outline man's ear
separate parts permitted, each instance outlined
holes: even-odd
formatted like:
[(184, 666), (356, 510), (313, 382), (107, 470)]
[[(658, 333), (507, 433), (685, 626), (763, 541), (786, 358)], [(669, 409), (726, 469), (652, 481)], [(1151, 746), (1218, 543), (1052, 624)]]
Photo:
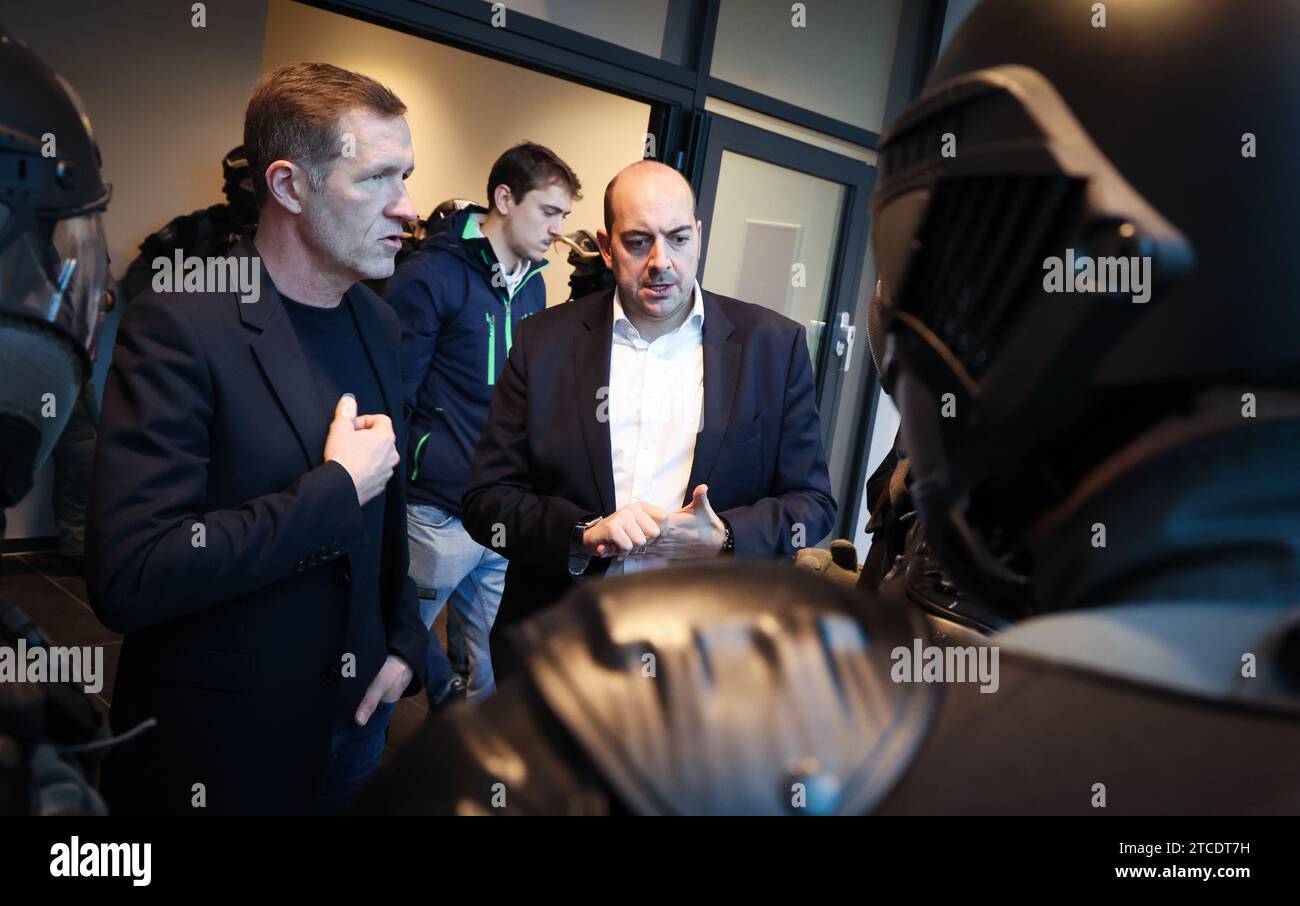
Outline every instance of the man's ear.
[(302, 194), (307, 181), (305, 172), (290, 161), (278, 160), (268, 166), (265, 174), (268, 190), (269, 201), (278, 204), (290, 213), (297, 214), (303, 213)]
[(509, 214), (510, 207), (513, 201), (511, 190), (508, 186), (503, 183), (495, 187), (493, 194), (493, 204), (496, 210), (501, 216), (505, 216)]
[(596, 235), (596, 241), (598, 248), (607, 267), (612, 270), (612, 249), (611, 240), (604, 228), (598, 228)]

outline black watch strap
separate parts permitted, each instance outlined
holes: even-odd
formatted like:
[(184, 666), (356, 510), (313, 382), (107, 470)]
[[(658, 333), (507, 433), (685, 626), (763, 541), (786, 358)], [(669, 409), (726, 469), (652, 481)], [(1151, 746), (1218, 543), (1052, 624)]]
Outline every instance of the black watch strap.
[(583, 537), (587, 529), (601, 520), (602, 516), (591, 514), (586, 515), (573, 527), (571, 539), (572, 543), (578, 546), (583, 546)]

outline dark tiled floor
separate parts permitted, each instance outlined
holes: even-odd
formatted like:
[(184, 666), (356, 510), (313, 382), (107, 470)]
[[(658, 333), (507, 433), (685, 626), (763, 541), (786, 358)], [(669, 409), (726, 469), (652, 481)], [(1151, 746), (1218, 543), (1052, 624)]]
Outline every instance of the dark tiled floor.
[(94, 698), (106, 711), (111, 700), (112, 683), (115, 677), (121, 637), (104, 627), (96, 618), (87, 601), (84, 580), (66, 566), (59, 555), (51, 553), (6, 554), (0, 562), (0, 592), (31, 619), (50, 643), (63, 646), (104, 646), (104, 687)]
[[(25, 613), (41, 630), (46, 639), (53, 644), (67, 646), (104, 646), (104, 687), (94, 698), (106, 711), (110, 704), (122, 637), (109, 630), (98, 621), (89, 605), (84, 580), (76, 571), (69, 568), (57, 553), (6, 554), (0, 560), (0, 593)], [(384, 759), (414, 735), (428, 715), (427, 700), (423, 692), (400, 701), (392, 719)], [(445, 645), (445, 611), (434, 625), (440, 639)]]

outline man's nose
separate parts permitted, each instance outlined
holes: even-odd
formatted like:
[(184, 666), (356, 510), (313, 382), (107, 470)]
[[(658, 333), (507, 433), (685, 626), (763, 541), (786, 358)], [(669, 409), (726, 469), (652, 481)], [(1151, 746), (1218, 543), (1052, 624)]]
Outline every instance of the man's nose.
[(667, 253), (667, 247), (665, 241), (661, 238), (655, 240), (652, 250), (649, 262), (649, 266), (653, 271), (660, 272), (671, 269), (672, 263)]
[(400, 196), (392, 206), (386, 212), (388, 216), (406, 222), (417, 220), (419, 214), (403, 181)]

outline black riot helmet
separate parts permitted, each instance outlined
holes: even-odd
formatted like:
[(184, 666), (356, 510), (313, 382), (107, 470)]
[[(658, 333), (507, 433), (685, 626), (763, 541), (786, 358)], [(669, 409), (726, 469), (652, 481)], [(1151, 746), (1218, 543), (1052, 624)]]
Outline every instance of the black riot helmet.
[(451, 217), (463, 210), (474, 205), (473, 201), (462, 198), (451, 198), (440, 203), (429, 216), (428, 223), (432, 224)]
[(892, 381), (912, 473), (912, 493), (945, 565), (961, 585), (987, 596), (1022, 592), (1028, 559), (1017, 534), (1070, 493), (1086, 470), (1216, 385), (1295, 387), (1300, 382), (1300, 258), (1292, 247), (1300, 228), (1300, 186), (1289, 151), (1300, 137), (1300, 85), (1292, 64), (1300, 38), (1300, 5), (1282, 0), (1192, 2), (989, 0), (970, 12), (917, 98), (884, 134), (872, 213), (876, 263), (891, 297), (882, 314), (888, 336), (883, 364)]
[(570, 250), (566, 260), (573, 269), (569, 280), (570, 290), (568, 301), (613, 288), (616, 284), (613, 272), (605, 262), (599, 250), (594, 234), (588, 230), (578, 230), (571, 233), (558, 237), (556, 241), (567, 245)]
[(100, 214), (108, 204), (111, 189), (101, 181), (99, 150), (76, 92), (22, 43), (0, 31), (0, 185), (0, 506), (7, 506), (23, 496), (30, 487), (34, 470), (44, 461), (67, 420), (88, 370), (108, 273), (107, 249)]
[(258, 222), (258, 209), (255, 196), (250, 167), (244, 147), (242, 143), (230, 150), (222, 159), (223, 191), (231, 210), (240, 224), (247, 226)]

